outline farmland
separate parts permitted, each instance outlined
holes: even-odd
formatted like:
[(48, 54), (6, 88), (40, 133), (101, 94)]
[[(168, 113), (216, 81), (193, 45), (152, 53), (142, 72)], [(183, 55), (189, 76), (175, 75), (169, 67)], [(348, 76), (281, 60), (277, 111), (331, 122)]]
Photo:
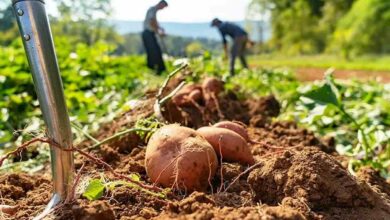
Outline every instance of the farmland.
[[(139, 33), (120, 33), (107, 23), (116, 9), (120, 11), (128, 1), (93, 0), (81, 1), (54, 0), (57, 12), (49, 15), (57, 59), (50, 49), (50, 40), (42, 22), (30, 34), (19, 34), (13, 6), (0, 0), (0, 219), (122, 220), (137, 219), (390, 219), (390, 78), (389, 17), (390, 3), (378, 0), (315, 1), (256, 0), (226, 4), (226, 0), (217, 0), (210, 7), (228, 11), (232, 5), (236, 11), (247, 6), (246, 19), (257, 19), (258, 24), (267, 26), (267, 39), (262, 38), (260, 31), (246, 26), (251, 35), (257, 30), (260, 41), (247, 44), (249, 69), (236, 66), (234, 75), (229, 68), (229, 59), (234, 53), (222, 55), (222, 45), (216, 40), (160, 35), (157, 44), (161, 44), (166, 70), (160, 74), (148, 68), (143, 41)], [(183, 14), (188, 8), (177, 8), (181, 3), (170, 1), (172, 11), (158, 17), (182, 15), (175, 20), (192, 19), (201, 1), (184, 3), (193, 11)], [(148, 0), (127, 7), (126, 15), (146, 10)], [(16, 10), (17, 20), (36, 12)], [(17, 4), (36, 4), (42, 6), (43, 1), (22, 1)], [(53, 67), (57, 60), (63, 85)], [(31, 61), (31, 56), (40, 61), (38, 65)], [(69, 114), (69, 121), (63, 105), (64, 100)], [(47, 15), (36, 13), (44, 21)], [(202, 25), (209, 32), (208, 22)], [(181, 24), (185, 32), (186, 23)]]
[[(220, 94), (219, 99), (226, 119), (242, 121), (249, 124), (249, 136), (260, 143), (252, 145), (252, 152), (258, 160), (270, 163), (273, 157), (264, 159), (262, 155), (274, 154), (276, 156), (280, 154), (279, 150), (274, 150), (272, 146), (284, 148), (295, 155), (296, 159), (305, 161), (314, 160), (311, 155), (322, 155), (305, 147), (312, 145), (327, 152), (337, 151), (344, 168), (360, 178), (372, 169), (384, 178), (389, 178), (389, 158), (390, 94), (390, 86), (376, 81), (362, 82), (355, 80), (335, 80), (329, 72), (322, 80), (313, 82), (304, 82), (297, 80), (292, 72), (279, 69), (263, 69), (241, 70), (235, 77), (229, 77), (223, 61), (219, 58), (207, 55), (189, 60), (190, 66), (187, 70), (179, 73), (188, 82), (201, 82), (205, 76), (212, 76), (225, 80), (225, 94), (235, 94), (234, 98)], [(58, 55), (61, 67), (67, 103), (70, 111), (73, 132), (78, 146), (86, 149), (93, 144), (96, 139), (102, 141), (135, 126), (148, 129), (162, 126), (151, 115), (151, 105), (150, 94), (160, 87), (166, 75), (158, 77), (144, 67), (142, 56), (110, 56), (110, 46), (98, 44), (89, 49), (81, 43), (74, 52), (66, 51), (66, 44), (62, 45), (60, 40), (57, 44), (61, 51)], [(12, 47), (2, 48), (2, 81), (1, 86), (2, 154), (9, 152), (28, 140), (44, 136), (44, 127), (24, 55), (20, 44)], [(85, 205), (101, 206), (100, 201), (105, 201), (110, 196), (120, 200), (119, 203), (112, 204), (120, 215), (140, 215), (135, 212), (128, 212), (121, 208), (120, 193), (130, 196), (142, 188), (126, 181), (110, 177), (110, 173), (97, 171), (93, 162), (82, 165), (80, 156), (76, 153), (76, 168), (87, 170), (83, 177), (87, 188), (79, 187), (80, 193), (90, 200), (79, 199), (81, 211)], [(129, 133), (119, 139), (98, 145), (93, 152), (121, 172), (128, 173), (122, 169), (129, 169), (133, 179), (138, 182), (147, 181), (142, 161), (135, 158), (143, 158), (145, 133)], [(47, 144), (30, 145), (30, 150), (23, 152), (22, 156), (7, 160), (1, 168), (2, 172), (27, 172), (34, 175), (34, 181), (47, 181), (41, 174), (46, 173), (49, 157)], [(137, 201), (144, 200), (161, 204), (150, 213), (141, 212), (143, 217), (157, 216), (168, 195), (169, 201), (177, 201), (170, 196), (174, 192), (159, 194), (144, 189)], [(220, 185), (218, 176), (214, 185), (221, 190), (234, 183), (234, 179), (245, 166), (223, 163), (222, 169), (225, 175), (224, 184)], [(29, 213), (35, 213), (44, 205), (46, 200), (39, 201), (36, 209), (28, 208), (24, 205), (34, 197), (27, 196), (14, 201), (25, 208), (17, 214), (21, 218)], [(2, 181), (10, 181), (13, 177), (25, 184), (30, 184), (25, 173), (14, 176), (4, 176)], [(185, 120), (189, 126), (199, 126), (205, 123), (190, 117)], [(280, 108), (274, 109), (272, 98), (257, 99), (272, 94), (279, 100)], [(203, 194), (192, 194), (185, 200), (212, 199)], [(214, 195), (232, 195), (244, 189), (237, 185), (232, 185), (227, 194)], [(47, 190), (50, 184), (33, 189), (32, 195), (39, 195), (41, 190)], [(216, 112), (210, 111), (211, 123), (221, 120)], [(315, 168), (311, 171), (324, 178), (333, 178)], [(332, 160), (324, 158), (319, 164), (334, 166)], [(214, 215), (224, 215), (222, 210), (218, 211), (217, 206), (213, 210)], [(173, 71), (176, 60), (172, 58), (169, 65)], [(175, 211), (171, 210), (165, 214), (173, 218)], [(237, 103), (247, 103), (245, 108), (237, 107)], [(302, 152), (293, 150), (298, 146), (304, 147)], [(309, 205), (315, 208), (318, 204), (313, 201)], [(102, 209), (110, 213), (110, 208), (104, 206)], [(112, 161), (112, 157), (119, 159), (119, 163)], [(236, 214), (241, 215), (242, 210), (236, 209)], [(277, 200), (270, 198), (269, 205)], [(292, 210), (291, 215), (301, 215)], [(255, 169), (250, 176), (254, 175), (259, 170)], [(319, 214), (307, 212), (307, 216)], [(226, 203), (221, 203), (225, 206), (231, 206)], [(250, 112), (244, 111), (249, 107)], [(262, 115), (259, 120), (257, 114)]]

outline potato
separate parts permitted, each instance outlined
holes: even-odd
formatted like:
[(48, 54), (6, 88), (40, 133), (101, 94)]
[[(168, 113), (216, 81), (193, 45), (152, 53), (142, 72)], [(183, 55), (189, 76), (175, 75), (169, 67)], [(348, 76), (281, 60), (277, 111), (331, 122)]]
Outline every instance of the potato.
[[(12, 216), (16, 214), (19, 208), (18, 206), (1, 205), (0, 205), (0, 215), (4, 214), (2, 213)], [(1, 219), (3, 219), (2, 217)]]
[(218, 123), (217, 123), (213, 125), (213, 127), (224, 128), (225, 128), (237, 133), (238, 134), (242, 137), (248, 142), (250, 141), (250, 139), (247, 131), (245, 127), (242, 125), (241, 124), (229, 121), (223, 121)]
[(205, 79), (202, 84), (202, 88), (204, 91), (204, 93), (209, 93), (218, 94), (223, 91), (224, 87), (224, 85), (222, 81), (216, 78), (210, 77), (209, 77)]
[(175, 125), (168, 125), (163, 127), (153, 134), (147, 146), (145, 158), (146, 173), (154, 183), (158, 183), (165, 187), (172, 187), (180, 190), (193, 191), (202, 191), (206, 190), (215, 174), (218, 164), (217, 156), (212, 146), (200, 135), (195, 130), (188, 128)]
[(181, 106), (191, 105), (192, 103), (190, 102), (191, 94), (194, 96), (193, 92), (198, 91), (200, 92), (200, 97), (196, 97), (192, 97), (194, 101), (199, 101), (199, 98), (202, 98), (201, 89), (201, 87), (197, 85), (193, 84), (188, 84), (190, 85), (186, 85), (174, 96), (173, 96), (172, 100), (176, 105)]
[(209, 127), (202, 127), (196, 131), (201, 134), (213, 147), (216, 152), (220, 157), (222, 153), (222, 159), (231, 162), (238, 162), (244, 164), (254, 164), (254, 160), (253, 156), (245, 139), (238, 134), (232, 131), (225, 128)]
[(197, 102), (201, 101), (203, 97), (202, 92), (200, 89), (195, 89), (197, 90), (193, 90), (188, 96), (188, 98), (193, 100)]

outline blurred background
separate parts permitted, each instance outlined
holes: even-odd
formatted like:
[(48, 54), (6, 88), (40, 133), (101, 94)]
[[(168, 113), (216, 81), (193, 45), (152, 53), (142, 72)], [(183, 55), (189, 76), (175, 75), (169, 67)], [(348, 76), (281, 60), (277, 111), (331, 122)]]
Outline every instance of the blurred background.
[[(255, 54), (263, 54), (278, 53), (288, 55), (307, 55), (332, 54), (348, 59), (364, 55), (383, 55), (390, 52), (390, 21), (389, 2), (381, 0), (299, 0), (295, 1), (281, 0), (215, 0), (211, 1), (201, 0), (194, 1), (184, 0), (170, 0), (168, 9), (160, 11), (158, 15), (159, 20), (169, 36), (166, 40), (166, 46), (169, 54), (175, 56), (190, 56), (197, 55), (207, 50), (211, 52), (219, 52), (220, 46), (218, 42), (220, 37), (216, 30), (210, 28), (209, 22), (215, 17), (234, 22), (244, 27), (250, 34), (251, 39), (257, 43), (256, 47), (251, 52)], [(52, 25), (53, 33), (56, 38), (66, 38), (71, 45), (75, 42), (90, 45), (100, 41), (115, 45), (115, 54), (143, 54), (143, 49), (139, 33), (142, 31), (142, 22), (149, 7), (156, 4), (155, 0), (134, 1), (118, 0), (87, 0), (83, 1), (65, 0), (48, 0), (46, 4)], [(5, 47), (18, 39), (18, 33), (9, 0), (0, 0), (0, 44)]]

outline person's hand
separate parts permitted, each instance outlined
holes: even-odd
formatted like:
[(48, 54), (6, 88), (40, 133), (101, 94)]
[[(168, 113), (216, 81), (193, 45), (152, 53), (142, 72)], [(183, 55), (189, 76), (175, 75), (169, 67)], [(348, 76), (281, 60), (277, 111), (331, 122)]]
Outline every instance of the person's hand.
[(223, 49), (224, 47), (224, 53), (223, 60), (226, 61), (229, 59), (228, 49), (227, 44), (224, 44)]
[(159, 34), (161, 37), (165, 37), (166, 35), (166, 33), (164, 29), (162, 28), (159, 29)]

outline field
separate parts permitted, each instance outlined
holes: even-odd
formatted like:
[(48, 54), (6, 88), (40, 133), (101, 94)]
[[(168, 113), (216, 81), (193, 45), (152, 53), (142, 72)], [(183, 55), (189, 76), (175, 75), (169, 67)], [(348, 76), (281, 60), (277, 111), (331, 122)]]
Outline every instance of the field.
[(323, 55), (291, 56), (275, 55), (269, 54), (271, 55), (261, 55), (253, 56), (252, 59), (255, 65), (259, 66), (274, 67), (283, 67), (306, 68), (317, 68), (326, 69), (330, 67), (340, 70), (353, 70), (390, 72), (390, 68), (388, 64), (390, 61), (390, 56), (371, 55), (373, 56), (362, 56), (348, 60), (339, 56), (331, 55)]
[[(144, 67), (144, 56), (110, 56), (111, 47), (99, 43), (90, 49), (81, 43), (74, 52), (67, 51), (65, 43), (58, 41), (59, 57), (67, 102), (70, 113), (75, 142), (75, 164), (77, 175), (74, 184), (74, 199), (63, 204), (45, 217), (63, 219), (147, 219), (155, 217), (159, 219), (372, 219), (390, 219), (390, 184), (385, 180), (390, 178), (390, 150), (389, 146), (390, 130), (390, 86), (377, 81), (336, 80), (329, 71), (317, 82), (303, 82), (297, 79), (293, 72), (269, 68), (242, 70), (234, 77), (228, 77), (225, 63), (221, 59), (207, 55), (190, 60), (167, 59), (171, 70), (177, 62), (189, 62), (189, 66), (180, 71), (163, 87), (163, 82), (167, 75), (157, 77)], [(4, 216), (11, 219), (28, 219), (41, 213), (50, 199), (52, 188), (49, 161), (49, 151), (39, 108), (21, 45), (0, 48), (1, 129), (0, 138), (2, 155), (9, 157), (2, 163), (0, 181), (1, 204), (11, 206), (11, 211), (6, 212), (2, 205)], [(182, 165), (177, 158), (163, 170), (176, 169), (176, 182), (168, 186), (153, 183), (145, 164), (146, 151), (151, 136), (167, 124), (177, 123), (195, 129), (225, 120), (234, 121), (244, 124), (249, 135), (247, 146), (255, 162), (249, 165), (235, 160), (218, 157), (215, 176), (207, 178), (205, 187), (195, 192), (184, 187), (184, 179), (177, 179)], [(215, 100), (209, 103), (210, 91), (202, 90), (203, 96), (182, 106), (168, 95), (183, 83), (203, 84), (208, 76), (223, 81), (223, 88), (215, 94)], [(161, 104), (161, 113), (152, 107), (156, 102), (156, 92), (162, 88), (162, 97), (167, 97)], [(22, 145), (34, 139), (34, 144)], [(188, 171), (183, 168), (183, 173), (191, 172), (193, 168)]]

